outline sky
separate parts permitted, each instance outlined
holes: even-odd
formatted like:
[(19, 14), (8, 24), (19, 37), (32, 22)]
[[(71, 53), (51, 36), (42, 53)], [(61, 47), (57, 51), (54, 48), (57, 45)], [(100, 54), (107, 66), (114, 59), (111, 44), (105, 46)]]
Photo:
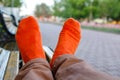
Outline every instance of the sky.
[(22, 0), (23, 2), (23, 6), (22, 4), (20, 15), (27, 15), (25, 14), (32, 15), (34, 13), (35, 7), (37, 4), (45, 3), (49, 6), (51, 6), (49, 7), (53, 6), (54, 2), (53, 0)]

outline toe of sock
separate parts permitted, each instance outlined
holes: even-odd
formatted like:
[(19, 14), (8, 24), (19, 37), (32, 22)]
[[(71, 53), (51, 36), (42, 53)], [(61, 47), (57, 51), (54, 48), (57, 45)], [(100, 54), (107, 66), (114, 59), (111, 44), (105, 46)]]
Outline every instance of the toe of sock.
[(64, 28), (68, 28), (66, 29), (70, 28), (69, 29), (71, 28), (77, 30), (75, 31), (80, 31), (80, 23), (76, 20), (72, 18), (70, 18), (66, 20), (64, 24)]
[(33, 25), (37, 25), (37, 23), (36, 19), (32, 16), (28, 16), (28, 17), (21, 20), (19, 24), (18, 28), (23, 29), (28, 28), (35, 27), (37, 26), (31, 26)]
[(80, 23), (76, 20), (72, 18), (70, 18), (66, 20), (65, 24), (68, 24), (76, 26), (80, 26)]

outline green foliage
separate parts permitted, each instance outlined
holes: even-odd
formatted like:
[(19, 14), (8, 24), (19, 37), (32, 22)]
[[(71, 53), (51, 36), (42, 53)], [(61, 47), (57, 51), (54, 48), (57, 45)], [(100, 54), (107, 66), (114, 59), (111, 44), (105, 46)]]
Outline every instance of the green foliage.
[(86, 13), (83, 12), (85, 11), (81, 11), (81, 9), (86, 10), (84, 7), (85, 3), (84, 5), (85, 1), (86, 0), (79, 0), (81, 1), (75, 0), (61, 0), (61, 2), (59, 2), (55, 1), (55, 5), (53, 9), (55, 10), (55, 15), (65, 17), (66, 18), (71, 17), (75, 17), (73, 18), (79, 19), (81, 17), (85, 17)]
[[(2, 2), (4, 6), (9, 7), (13, 6), (12, 5), (12, 0), (4, 0), (0, 0), (0, 2)], [(21, 6), (20, 0), (13, 0), (14, 1), (13, 4), (14, 2), (14, 7), (17, 7)]]
[(36, 8), (35, 13), (36, 17), (45, 16), (43, 17), (48, 17), (52, 15), (52, 13), (50, 9), (46, 4), (42, 3), (41, 5), (37, 5)]
[[(120, 0), (114, 0), (110, 2), (109, 2), (108, 6), (109, 4), (109, 11), (110, 9), (109, 16), (110, 17), (116, 20), (120, 20)], [(112, 4), (112, 5), (111, 6), (111, 4)]]
[(73, 17), (77, 19), (84, 18), (89, 18), (91, 16), (94, 18), (101, 18), (105, 17), (107, 18), (111, 18), (115, 20), (120, 20), (120, 0), (61, 0), (57, 1), (59, 0), (54, 0), (55, 3), (53, 8), (54, 10), (54, 15), (66, 18), (71, 17)]
[(116, 20), (120, 20), (120, 8), (119, 10), (120, 6), (120, 1), (118, 0), (102, 0), (100, 1), (99, 2), (99, 9), (100, 7), (99, 12), (101, 17), (106, 17), (111, 18)]
[[(97, 4), (99, 3), (95, 0), (94, 3), (94, 4), (92, 7), (91, 4), (90, 0), (62, 0), (59, 2), (56, 1), (58, 0), (55, 0), (55, 4), (53, 10), (54, 8), (54, 13), (55, 15), (67, 18), (69, 17), (73, 17), (77, 19), (89, 17), (89, 13), (91, 9), (93, 14), (94, 13), (97, 11), (97, 8), (93, 6), (99, 5)], [(63, 10), (60, 9), (64, 8), (63, 9)]]

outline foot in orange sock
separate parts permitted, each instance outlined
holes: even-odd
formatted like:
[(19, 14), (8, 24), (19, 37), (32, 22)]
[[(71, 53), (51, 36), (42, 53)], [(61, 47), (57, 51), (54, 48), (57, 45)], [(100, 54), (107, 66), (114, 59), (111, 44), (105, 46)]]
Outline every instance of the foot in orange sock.
[(72, 19), (74, 18), (69, 18), (64, 24), (63, 28), (60, 34), (58, 43), (54, 53), (53, 57), (51, 61), (51, 64), (50, 65), (52, 66), (57, 57), (61, 56), (59, 55), (70, 54), (74, 54), (79, 44), (81, 37), (81, 32), (80, 23), (76, 20)]
[(18, 45), (18, 47), (20, 51), (23, 61), (26, 63), (31, 60), (37, 58), (41, 58), (45, 59), (45, 57), (46, 59), (45, 54), (42, 47), (42, 43), (40, 31), (39, 26), (37, 22), (34, 17), (30, 16), (21, 20), (19, 25), (18, 28), (15, 38), (16, 38), (16, 41)]

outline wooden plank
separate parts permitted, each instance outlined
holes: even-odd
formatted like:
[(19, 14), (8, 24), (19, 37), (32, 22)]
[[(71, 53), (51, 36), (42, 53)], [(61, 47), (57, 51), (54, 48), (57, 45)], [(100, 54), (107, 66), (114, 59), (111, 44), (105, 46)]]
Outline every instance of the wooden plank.
[(2, 51), (2, 48), (0, 48), (0, 55)]
[(17, 51), (12, 51), (10, 57), (6, 71), (4, 78), (4, 80), (14, 80), (14, 79), (18, 72), (19, 66), (19, 52)]
[(16, 42), (12, 41), (14, 42), (10, 41), (12, 42), (8, 42), (4, 47), (4, 49), (12, 51), (18, 51), (17, 45)]
[(10, 51), (8, 51), (4, 49), (2, 49), (2, 51), (0, 55), (0, 80), (3, 80), (5, 72), (7, 65), (10, 54)]

